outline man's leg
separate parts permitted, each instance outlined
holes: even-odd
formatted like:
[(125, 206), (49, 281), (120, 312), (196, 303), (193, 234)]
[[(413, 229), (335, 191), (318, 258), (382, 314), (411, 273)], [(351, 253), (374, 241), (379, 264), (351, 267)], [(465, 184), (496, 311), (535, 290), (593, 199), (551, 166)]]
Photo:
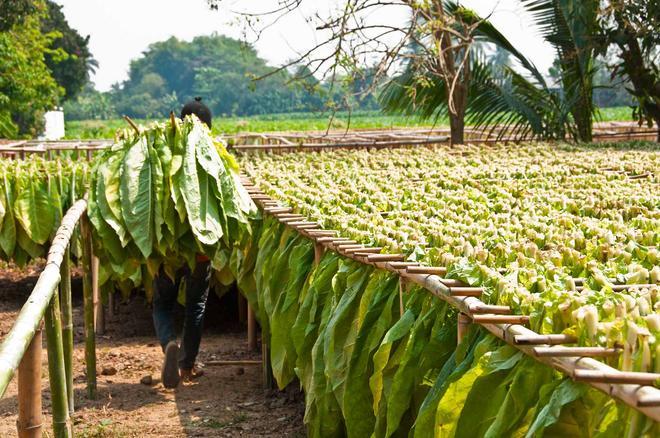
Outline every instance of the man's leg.
[(186, 304), (181, 357), (179, 364), (180, 369), (186, 371), (193, 370), (201, 341), (205, 309), (208, 296), (211, 273), (210, 261), (197, 263), (194, 270), (186, 279)]
[(162, 267), (154, 280), (153, 313), (153, 317), (154, 325), (157, 337), (161, 346), (164, 351), (168, 343), (176, 340), (176, 334), (174, 329), (173, 316), (173, 309), (176, 302), (178, 291), (178, 281), (172, 281), (165, 273)]

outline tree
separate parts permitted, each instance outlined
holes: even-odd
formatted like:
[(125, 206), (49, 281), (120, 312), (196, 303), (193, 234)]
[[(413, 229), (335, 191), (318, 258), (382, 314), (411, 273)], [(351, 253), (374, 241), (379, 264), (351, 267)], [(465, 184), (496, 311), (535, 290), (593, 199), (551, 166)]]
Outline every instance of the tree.
[(2, 0), (0, 3), (0, 32), (6, 32), (16, 25), (20, 25), (24, 22), (26, 18), (38, 11), (38, 2), (34, 2), (33, 0)]
[(606, 53), (607, 49), (612, 45), (616, 46), (620, 53), (620, 61), (615, 67), (615, 71), (619, 76), (628, 80), (632, 86), (629, 90), (637, 100), (639, 105), (635, 114), (640, 123), (646, 120), (651, 127), (654, 121), (658, 129), (658, 141), (660, 141), (660, 69), (657, 62), (660, 43), (660, 2), (656, 0), (611, 0), (605, 2), (600, 19), (601, 52)]
[(599, 0), (521, 0), (522, 4), (531, 14), (546, 41), (553, 46), (556, 52), (560, 72), (562, 89), (566, 96), (570, 111), (577, 128), (577, 139), (583, 141), (592, 141), (592, 118), (595, 111), (593, 103), (593, 77), (595, 73), (594, 60), (596, 45)]
[[(269, 74), (272, 70), (258, 54), (254, 48), (238, 40), (216, 34), (207, 36), (199, 36), (188, 42), (173, 38), (150, 45), (141, 57), (131, 62), (128, 80), (115, 86), (109, 95), (113, 105), (119, 113), (139, 118), (148, 117), (165, 117), (172, 110), (176, 111), (187, 101), (200, 95), (215, 115), (244, 115), (317, 110), (322, 109), (324, 102), (320, 99), (331, 95), (327, 86), (302, 69), (293, 71), (281, 70), (274, 74)], [(293, 81), (295, 72), (306, 76), (307, 80)], [(251, 78), (265, 76), (263, 80), (254, 82)], [(366, 106), (368, 101), (360, 104)]]
[(89, 37), (82, 37), (76, 30), (71, 28), (61, 10), (62, 6), (50, 1), (46, 1), (47, 13), (43, 15), (41, 22), (41, 29), (44, 34), (58, 35), (51, 45), (51, 50), (44, 55), (46, 63), (56, 81), (65, 91), (64, 100), (74, 99), (89, 81), (90, 75), (98, 66), (88, 47)]
[(41, 132), (44, 112), (56, 104), (62, 91), (52, 77), (44, 59), (45, 54), (49, 52), (54, 35), (41, 33), (40, 20), (45, 12), (45, 5), (39, 1), (33, 1), (35, 12), (22, 18), (6, 31), (0, 32), (0, 103), (0, 130), (0, 136), (10, 137), (21, 136), (35, 136)]
[[(415, 67), (409, 70), (413, 78), (425, 82), (427, 73), (444, 86), (446, 106), (450, 121), (452, 143), (462, 143), (464, 139), (464, 121), (467, 102), (467, 89), (470, 79), (470, 57), (474, 30), (477, 24), (473, 20), (465, 21), (464, 17), (475, 16), (468, 10), (445, 0), (344, 0), (337, 11), (326, 16), (319, 10), (309, 18), (324, 35), (321, 42), (293, 61), (274, 70), (271, 74), (298, 64), (304, 64), (312, 75), (318, 75), (332, 84), (345, 75), (350, 75), (369, 59), (376, 65), (375, 78), (384, 77), (392, 69), (404, 62)], [(246, 27), (254, 31), (257, 38), (270, 23), (264, 24), (264, 17), (270, 17), (275, 21), (305, 5), (308, 9), (314, 7), (312, 3), (304, 0), (281, 0), (275, 10), (262, 12), (244, 11), (243, 16)], [(388, 7), (394, 16), (400, 16), (404, 11), (408, 18), (391, 22), (374, 22), (368, 18), (370, 14), (378, 9), (383, 17)], [(448, 14), (446, 10), (448, 4), (462, 12), (458, 14)], [(217, 8), (221, 0), (209, 0), (211, 7)], [(408, 50), (412, 41), (419, 50), (413, 51)]]

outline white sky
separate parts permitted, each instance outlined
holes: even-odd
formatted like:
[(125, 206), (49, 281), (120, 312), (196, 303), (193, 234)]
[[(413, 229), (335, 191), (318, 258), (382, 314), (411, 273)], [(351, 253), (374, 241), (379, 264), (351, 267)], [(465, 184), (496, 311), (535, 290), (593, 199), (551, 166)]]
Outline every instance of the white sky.
[[(130, 60), (138, 57), (150, 44), (173, 36), (188, 41), (199, 35), (206, 35), (214, 32), (238, 38), (241, 34), (241, 26), (236, 24), (236, 15), (231, 13), (230, 9), (249, 9), (258, 2), (261, 7), (265, 4), (277, 5), (277, 0), (229, 0), (222, 11), (210, 11), (205, 0), (54, 0), (64, 6), (63, 11), (70, 25), (84, 36), (90, 35), (90, 49), (100, 66), (93, 78), (98, 90), (108, 90), (112, 84), (127, 78)], [(492, 14), (490, 18), (496, 27), (544, 72), (552, 63), (554, 55), (552, 49), (535, 33), (528, 16), (522, 10), (517, 0), (462, 0), (462, 4), (475, 10), (482, 15)], [(312, 47), (319, 37), (303, 16), (311, 10), (307, 9), (294, 12), (267, 30), (256, 45), (259, 54), (272, 65), (279, 65), (295, 57), (296, 53)], [(330, 10), (339, 0), (313, 0), (314, 8)], [(406, 20), (405, 16), (388, 16), (388, 21)]]

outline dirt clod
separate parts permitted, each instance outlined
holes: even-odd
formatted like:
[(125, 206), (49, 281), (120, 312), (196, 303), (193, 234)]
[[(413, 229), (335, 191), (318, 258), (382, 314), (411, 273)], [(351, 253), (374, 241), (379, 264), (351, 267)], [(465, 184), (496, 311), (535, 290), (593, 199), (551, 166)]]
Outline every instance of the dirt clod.
[(153, 385), (153, 377), (150, 375), (146, 375), (148, 376), (145, 376), (140, 379), (140, 383), (144, 385), (149, 386)]
[(101, 375), (106, 376), (112, 376), (116, 375), (118, 371), (117, 370), (114, 366), (106, 366), (108, 367), (104, 367), (101, 372)]

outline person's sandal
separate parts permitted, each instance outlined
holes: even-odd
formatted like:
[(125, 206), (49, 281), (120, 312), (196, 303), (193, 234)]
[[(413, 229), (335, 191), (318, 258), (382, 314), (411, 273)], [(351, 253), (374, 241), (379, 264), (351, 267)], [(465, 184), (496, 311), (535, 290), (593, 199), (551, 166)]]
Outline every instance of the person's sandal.
[(165, 356), (163, 362), (161, 373), (161, 380), (165, 388), (172, 389), (176, 388), (179, 384), (181, 377), (179, 373), (178, 363), (179, 347), (175, 341), (170, 341), (167, 345), (164, 352)]
[(189, 382), (200, 378), (204, 375), (204, 371), (203, 370), (196, 367), (191, 368), (193, 369), (181, 369), (180, 372), (181, 379), (185, 382)]

